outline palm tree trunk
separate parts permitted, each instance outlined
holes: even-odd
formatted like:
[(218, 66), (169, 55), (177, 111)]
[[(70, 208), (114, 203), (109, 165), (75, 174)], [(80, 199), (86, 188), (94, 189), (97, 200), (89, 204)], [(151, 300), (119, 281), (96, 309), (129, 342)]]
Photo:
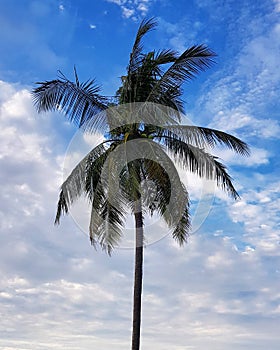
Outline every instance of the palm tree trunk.
[(132, 350), (140, 350), (140, 337), (141, 315), (141, 304), (142, 290), (143, 268), (143, 216), (141, 206), (138, 212), (137, 209), (134, 214), (135, 220), (136, 237), (135, 240), (136, 243), (135, 248), (135, 260), (134, 283), (134, 288), (133, 311), (133, 319), (132, 342)]

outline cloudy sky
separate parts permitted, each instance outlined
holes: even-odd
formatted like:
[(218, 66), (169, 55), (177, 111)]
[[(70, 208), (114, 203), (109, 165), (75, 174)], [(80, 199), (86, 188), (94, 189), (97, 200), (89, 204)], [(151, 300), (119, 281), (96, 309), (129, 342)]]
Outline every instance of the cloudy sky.
[[(279, 156), (280, 135), (279, 114), (280, 73), (279, 66), (280, 42), (280, 0), (180, 0), (176, 1), (166, 0), (0, 0), (0, 135), (1, 192), (0, 211), (0, 348), (4, 350), (91, 349), (117, 350), (128, 349), (130, 345), (133, 271), (133, 253), (127, 237), (111, 258), (90, 246), (86, 230), (87, 218), (80, 204), (56, 228), (53, 224), (59, 187), (63, 180), (65, 163), (77, 161), (81, 152), (71, 146), (80, 134), (59, 114), (37, 115), (33, 107), (30, 92), (36, 82), (56, 78), (58, 69), (71, 79), (75, 65), (82, 80), (95, 77), (106, 95), (114, 95), (124, 74), (134, 36), (142, 17), (157, 16), (158, 28), (145, 39), (146, 49), (172, 48), (181, 51), (191, 45), (205, 43), (217, 53), (216, 65), (193, 82), (183, 86), (187, 117), (195, 124), (221, 129), (238, 136), (250, 145), (253, 154), (248, 158), (240, 158), (225, 150), (213, 150), (228, 167), (242, 199), (235, 202), (208, 184), (181, 173), (190, 190), (194, 229), (187, 245), (180, 249), (168, 234), (160, 220), (146, 221), (147, 245), (145, 249), (142, 344), (143, 349), (169, 350), (198, 349), (222, 350), (259, 349), (277, 350), (279, 345), (280, 299), (280, 248), (279, 207), (280, 203)], [(128, 219), (126, 234), (131, 234), (131, 223)]]

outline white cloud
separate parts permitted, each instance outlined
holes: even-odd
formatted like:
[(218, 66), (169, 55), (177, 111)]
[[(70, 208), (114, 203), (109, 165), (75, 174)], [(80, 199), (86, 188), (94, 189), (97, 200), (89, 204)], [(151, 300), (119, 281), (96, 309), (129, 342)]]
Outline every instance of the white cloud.
[(202, 107), (208, 115), (214, 116), (210, 122), (210, 126), (230, 132), (235, 131), (253, 140), (255, 137), (268, 139), (275, 138), (279, 138), (280, 132), (280, 126), (276, 114), (278, 102), (280, 76), (278, 70), (276, 70), (278, 53), (280, 49), (279, 42), (279, 25), (275, 23), (268, 29), (259, 25), (254, 36), (255, 27), (253, 22), (247, 25), (252, 29), (247, 36), (242, 36), (243, 45), (231, 65), (226, 67), (226, 71), (221, 72), (221, 79), (212, 78), (207, 87), (208, 91), (204, 94), (200, 100), (200, 108)]
[(245, 232), (244, 236), (249, 243), (255, 247), (257, 253), (262, 252), (265, 254), (272, 256), (280, 256), (279, 246), (280, 242), (279, 218), (280, 212), (279, 208), (280, 200), (280, 186), (279, 182), (272, 182), (271, 184), (267, 184), (266, 187), (259, 191), (245, 190), (242, 194), (242, 200), (239, 201), (233, 204), (228, 208), (230, 216), (234, 222), (238, 222), (244, 225)]
[(278, 13), (280, 12), (280, 1), (278, 0), (274, 0), (275, 6), (275, 12)]
[(133, 1), (127, 0), (105, 0), (108, 2), (113, 3), (119, 6), (121, 9), (123, 17), (128, 19), (131, 18), (135, 20), (137, 19), (137, 16), (146, 16), (149, 10), (150, 5), (156, 0), (131, 0)]
[(212, 152), (222, 160), (224, 164), (231, 165), (242, 165), (247, 167), (251, 167), (255, 166), (264, 165), (268, 164), (270, 156), (269, 151), (268, 151), (264, 149), (260, 149), (255, 147), (251, 147), (250, 150), (251, 151), (250, 156), (246, 157), (243, 157), (233, 152), (232, 150), (228, 149), (219, 149)]
[[(104, 330), (105, 319), (110, 318), (108, 310), (113, 308), (116, 288), (110, 288), (112, 279), (118, 280), (118, 286), (122, 286), (120, 275), (114, 273), (114, 269), (103, 274), (95, 282), (87, 280), (95, 268), (97, 273), (102, 272), (90, 258), (93, 251), (84, 235), (70, 221), (64, 220), (64, 231), (53, 227), (55, 204), (59, 186), (62, 180), (57, 159), (62, 159), (62, 155), (58, 153), (58, 149), (62, 149), (58, 137), (54, 143), (55, 134), (52, 123), (54, 115), (37, 116), (32, 105), (30, 93), (25, 89), (2, 82), (0, 86), (2, 99), (0, 107), (1, 136), (0, 140), (1, 158), (1, 204), (0, 208), (1, 226), (1, 253), (0, 263), (1, 269), (0, 304), (1, 312), (5, 312), (5, 318), (0, 323), (1, 329), (11, 330), (4, 337), (0, 337), (1, 347), (8, 348), (45, 349), (55, 347), (60, 342), (65, 345), (65, 339), (69, 338), (79, 348), (83, 343), (85, 348), (96, 343), (98, 347), (102, 346), (102, 341), (80, 335), (96, 331)], [(87, 247), (87, 257), (69, 254), (72, 248), (77, 249)], [(115, 326), (117, 343), (122, 330)], [(73, 319), (86, 320), (88, 317), (89, 321), (73, 323)], [(101, 278), (105, 283), (104, 289), (98, 283)], [(49, 335), (53, 326), (56, 330), (49, 339)], [(87, 305), (91, 305), (92, 309), (89, 317)], [(127, 330), (131, 321), (127, 316)], [(73, 243), (75, 235), (78, 242)], [(65, 314), (69, 320), (65, 323)], [(72, 280), (75, 275), (79, 280)], [(115, 314), (123, 313), (122, 309)]]
[(241, 129), (246, 130), (246, 134), (250, 137), (273, 138), (280, 138), (280, 126), (278, 121), (274, 119), (258, 119), (246, 113), (243, 113), (237, 110), (233, 110), (231, 111), (219, 111), (210, 125), (211, 126), (224, 131), (229, 132), (237, 131)]
[(123, 17), (128, 18), (129, 18), (134, 15), (135, 11), (134, 9), (130, 9), (126, 7), (122, 7), (122, 9)]
[[(30, 95), (26, 89), (1, 82), (0, 86), (1, 106), (0, 118), (2, 135), (0, 139), (1, 159), (1, 189), (0, 302), (0, 308), (5, 317), (0, 320), (1, 331), (0, 344), (5, 349), (62, 349), (66, 347), (71, 350), (97, 348), (121, 350), (130, 344), (133, 250), (118, 249), (112, 258), (92, 249), (85, 234), (81, 233), (70, 218), (64, 218), (59, 229), (52, 226), (59, 185), (61, 181), (60, 161), (66, 147), (60, 144), (61, 140), (54, 127), (66, 130), (66, 123), (59, 127), (59, 116), (43, 115), (37, 116), (32, 107)], [(205, 343), (213, 344), (212, 350), (244, 350), (244, 344), (251, 346), (258, 338), (258, 344), (277, 350), (278, 337), (279, 299), (276, 272), (264, 273), (265, 269), (276, 270), (277, 260), (266, 261), (267, 257), (277, 259), (277, 236), (275, 232), (279, 208), (277, 193), (280, 183), (273, 183), (261, 191), (248, 193), (241, 205), (234, 205), (231, 209), (231, 214), (237, 225), (244, 223), (246, 234), (250, 233), (244, 248), (235, 249), (236, 240), (232, 238), (231, 227), (222, 227), (223, 234), (215, 236), (207, 221), (195, 235), (191, 236), (186, 247), (178, 248), (170, 236), (145, 248), (145, 264), (142, 343), (145, 348), (153, 347), (165, 350), (195, 349), (204, 347)], [(252, 226), (268, 225), (260, 228), (256, 237)], [(158, 223), (155, 227), (159, 232), (161, 228)], [(254, 319), (253, 323), (245, 320)]]
[[(121, 350), (130, 346), (132, 281), (133, 277), (133, 252), (129, 249), (118, 249), (110, 259), (99, 251), (95, 251), (90, 247), (87, 234), (81, 232), (70, 217), (63, 218), (61, 226), (53, 227), (53, 223), (58, 192), (62, 179), (62, 162), (66, 148), (63, 138), (67, 129), (60, 116), (44, 115), (36, 116), (28, 90), (22, 86), (0, 82), (0, 148), (1, 182), (0, 227), (0, 313), (5, 316), (0, 319), (0, 347), (4, 349), (72, 350), (87, 349)], [(265, 167), (262, 174), (247, 173), (248, 179), (240, 181), (242, 200), (235, 203), (223, 201), (211, 202), (204, 221), (185, 247), (179, 248), (170, 236), (145, 248), (145, 263), (142, 340), (143, 348), (167, 350), (201, 349), (206, 347), (211, 350), (240, 350), (255, 348), (276, 350), (279, 346), (280, 297), (279, 292), (279, 233), (280, 183), (272, 178), (269, 167)], [(276, 138), (279, 133), (279, 123), (268, 113), (264, 114), (266, 103), (274, 108), (278, 94), (277, 85), (278, 73), (272, 74), (273, 54), (279, 35), (279, 25), (271, 28), (271, 43), (260, 37), (244, 48), (243, 58), (255, 57), (252, 71), (242, 60), (237, 60), (239, 67), (230, 78), (220, 80), (207, 103), (217, 116), (213, 124), (225, 130), (243, 132), (253, 138), (265, 139)], [(253, 165), (265, 165), (272, 161), (273, 151), (259, 144), (253, 147), (252, 157), (244, 160)], [(151, 2), (111, 0), (125, 11), (134, 11), (130, 18), (148, 11)], [(195, 202), (201, 197), (201, 181), (182, 172), (183, 178), (190, 188), (191, 200)], [(228, 151), (219, 154), (229, 164), (243, 164)], [(154, 236), (162, 234), (162, 224), (158, 221), (154, 227)], [(179, 34), (174, 40), (174, 46), (179, 47), (185, 39)], [(204, 192), (211, 195), (213, 191), (212, 182), (204, 187)], [(80, 152), (66, 159), (74, 163), (80, 159)], [(56, 68), (58, 58), (50, 53), (45, 59), (52, 58)], [(41, 64), (40, 53), (33, 58)], [(263, 62), (256, 66), (258, 55)], [(146, 219), (145, 232), (150, 235)], [(39, 49), (46, 49), (46, 44), (40, 44)], [(263, 57), (266, 49), (269, 56)], [(86, 222), (85, 211), (82, 220)], [(29, 38), (34, 38), (31, 30)]]
[(159, 30), (163, 32), (165, 37), (167, 37), (168, 46), (178, 51), (178, 52), (182, 52), (186, 50), (186, 48), (192, 45), (197, 44), (197, 38), (201, 32), (205, 29), (203, 24), (199, 21), (194, 21), (194, 19), (187, 16), (184, 16), (181, 20), (177, 20), (173, 23), (168, 21), (161, 17), (159, 19)]

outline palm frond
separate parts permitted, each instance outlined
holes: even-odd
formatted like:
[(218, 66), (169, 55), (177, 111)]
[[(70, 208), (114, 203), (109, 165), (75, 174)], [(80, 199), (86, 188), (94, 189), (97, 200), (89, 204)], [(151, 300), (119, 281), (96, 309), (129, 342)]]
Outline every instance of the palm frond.
[[(197, 127), (200, 133), (207, 143), (209, 145), (212, 147), (217, 145), (221, 145), (226, 146), (230, 149), (243, 156), (248, 156), (250, 155), (250, 151), (248, 146), (245, 142), (234, 136), (224, 132), (214, 129), (207, 128), (203, 127)], [(196, 127), (192, 127), (193, 130)]]
[(137, 70), (141, 61), (142, 57), (141, 56), (143, 48), (142, 44), (142, 40), (145, 34), (146, 34), (153, 29), (157, 24), (156, 20), (153, 18), (149, 19), (144, 19), (140, 24), (139, 28), (137, 32), (135, 41), (130, 55), (130, 59), (129, 64), (127, 69), (128, 73), (128, 76)]
[[(173, 109), (173, 115), (176, 115), (176, 120), (181, 121), (181, 118), (180, 113), (184, 113), (184, 103), (181, 97), (183, 92), (182, 93), (182, 89), (178, 86), (170, 86), (166, 88), (164, 86), (160, 86), (161, 90), (159, 90), (157, 94), (150, 94), (148, 98), (147, 97), (147, 101), (162, 105), (163, 106), (169, 107)], [(176, 114), (174, 113), (177, 112)]]
[[(180, 180), (177, 170), (170, 159), (168, 161), (167, 155), (164, 155), (165, 160), (164, 165), (148, 159), (144, 159), (141, 167), (147, 181), (151, 181), (150, 187), (146, 189), (147, 194), (150, 195), (147, 199), (142, 195), (142, 202), (144, 207), (148, 206), (151, 216), (155, 210), (162, 216), (170, 228), (175, 228), (181, 220), (185, 210), (189, 208), (189, 201), (188, 194), (184, 186)], [(190, 224), (186, 229), (187, 231), (190, 227)]]
[[(104, 199), (106, 195), (99, 191), (99, 183), (103, 181), (103, 185), (107, 188), (108, 187), (107, 183), (108, 179), (106, 178), (113, 174), (106, 169), (106, 162), (109, 156), (113, 149), (111, 144), (110, 147), (101, 153), (96, 158), (95, 154), (89, 154), (86, 160), (86, 165), (84, 171), (84, 176), (85, 180), (84, 187), (85, 192), (89, 200), (92, 202), (93, 200), (101, 202)], [(103, 177), (105, 172), (107, 176)]]
[(108, 199), (106, 199), (100, 208), (95, 208), (93, 204), (92, 208), (91, 217), (89, 229), (90, 233), (90, 240), (92, 245), (99, 244), (103, 250), (104, 250), (110, 255), (111, 255), (113, 248), (117, 246), (121, 238), (123, 229), (126, 212), (125, 206), (121, 205), (122, 203), (118, 201), (118, 206), (112, 205)]
[(70, 207), (75, 201), (78, 198), (83, 194), (87, 194), (87, 185), (86, 179), (87, 170), (86, 172), (87, 165), (89, 161), (93, 162), (93, 160), (99, 159), (106, 151), (104, 144), (109, 141), (104, 141), (88, 153), (75, 167), (67, 178), (62, 184), (58, 203), (57, 207), (57, 211), (55, 221), (56, 224), (59, 224), (61, 215), (68, 213)]
[(121, 159), (115, 157), (119, 154), (114, 152), (116, 148), (121, 146), (122, 141), (114, 141), (110, 146), (100, 157), (88, 161), (86, 171), (86, 184), (85, 186), (87, 195), (90, 200), (92, 207), (89, 229), (91, 243), (94, 245), (98, 244), (110, 255), (114, 246), (116, 246), (121, 237), (122, 231), (124, 224), (124, 219), (127, 211), (125, 199), (120, 190), (119, 179), (119, 163), (117, 162), (123, 163)]
[(73, 170), (66, 180), (64, 182), (61, 187), (59, 199), (57, 206), (57, 211), (55, 220), (55, 224), (59, 224), (61, 215), (68, 213), (70, 207), (77, 198), (81, 196), (84, 190), (84, 180), (85, 160), (83, 159)]
[(235, 199), (240, 198), (232, 183), (232, 180), (227, 171), (226, 167), (219, 161), (217, 157), (213, 156), (202, 149), (173, 138), (166, 138), (165, 143), (168, 149), (174, 157), (176, 162), (184, 168), (189, 171), (197, 175), (202, 178), (215, 181), (218, 187), (227, 192), (231, 196)]
[(136, 161), (129, 161), (126, 163), (122, 165), (124, 165), (122, 170), (119, 175), (119, 180), (120, 188), (122, 195), (125, 199), (132, 212), (134, 211), (134, 203), (140, 199), (141, 195), (140, 182), (141, 184), (141, 173), (140, 175), (139, 168), (140, 164), (138, 160), (134, 160)]
[(63, 214), (68, 214), (69, 209), (69, 205), (66, 200), (63, 190), (61, 189), (57, 206), (57, 210), (55, 220), (55, 224), (59, 224), (60, 223), (60, 219)]
[[(174, 222), (178, 222), (178, 218), (188, 204), (188, 197), (181, 182), (178, 172), (173, 162), (167, 154), (162, 146), (149, 139), (140, 139), (134, 142), (134, 147), (130, 150), (133, 154), (140, 173), (140, 177), (138, 181), (144, 180), (153, 182), (157, 188), (157, 195), (158, 204), (155, 209), (163, 216), (169, 227), (174, 227)], [(177, 212), (174, 208), (178, 208)]]
[(188, 207), (186, 207), (180, 220), (177, 225), (172, 234), (173, 237), (179, 244), (181, 246), (186, 243), (190, 233), (191, 225), (191, 221)]
[(168, 93), (170, 89), (177, 89), (186, 81), (191, 80), (197, 76), (199, 72), (203, 71), (208, 68), (214, 63), (213, 58), (216, 56), (214, 52), (210, 50), (207, 46), (203, 45), (195, 45), (184, 51), (175, 61), (168, 69), (154, 87), (149, 96), (147, 100), (150, 101), (154, 101), (159, 92), (163, 93)]
[(60, 79), (50, 81), (40, 82), (37, 83), (38, 87), (34, 88), (32, 92), (34, 104), (38, 112), (49, 111), (62, 111), (68, 119), (80, 128), (86, 129), (90, 126), (91, 129), (104, 130), (104, 126), (106, 125), (106, 115), (105, 111), (108, 105), (108, 100), (103, 96), (99, 94), (100, 88), (95, 82), (95, 80), (89, 80), (80, 84), (75, 68), (75, 82), (72, 82), (65, 77), (61, 72), (60, 75)]
[[(139, 71), (140, 68), (143, 72), (144, 62), (143, 58), (148, 58), (149, 54), (145, 55), (144, 56), (142, 52), (143, 48), (142, 42), (143, 36), (154, 28), (157, 24), (154, 18), (149, 19), (144, 19), (140, 24), (132, 50), (130, 57), (129, 63), (127, 69), (127, 75), (122, 77), (122, 87), (117, 91), (116, 95), (118, 98), (120, 103), (142, 102), (146, 100), (142, 98), (139, 90), (139, 86), (138, 81), (141, 81), (142, 76), (142, 83), (144, 83), (143, 76)], [(146, 78), (151, 76), (145, 75)], [(142, 93), (145, 90), (141, 89)], [(147, 86), (147, 80), (145, 84)]]
[(200, 148), (214, 147), (220, 145), (225, 146), (230, 149), (243, 156), (249, 156), (250, 152), (248, 145), (243, 141), (236, 137), (227, 133), (214, 129), (189, 125), (168, 125), (158, 130), (159, 134), (159, 139), (165, 136), (178, 139), (182, 141), (193, 145)]
[(144, 158), (140, 160), (141, 186), (141, 196), (142, 206), (144, 210), (148, 210), (151, 216), (155, 212), (153, 211), (158, 211), (160, 213), (164, 213), (165, 210), (170, 201), (171, 193), (171, 185), (169, 176), (165, 169), (157, 162), (151, 159)]
[(181, 85), (183, 82), (194, 79), (201, 71), (204, 71), (212, 66), (214, 62), (212, 58), (217, 55), (205, 45), (196, 45), (189, 48), (182, 53), (173, 64), (166, 72), (162, 78), (160, 83), (170, 85)]
[(157, 51), (154, 56), (154, 64), (158, 67), (164, 64), (167, 64), (175, 62), (178, 57), (178, 53), (176, 51), (169, 49), (164, 49)]

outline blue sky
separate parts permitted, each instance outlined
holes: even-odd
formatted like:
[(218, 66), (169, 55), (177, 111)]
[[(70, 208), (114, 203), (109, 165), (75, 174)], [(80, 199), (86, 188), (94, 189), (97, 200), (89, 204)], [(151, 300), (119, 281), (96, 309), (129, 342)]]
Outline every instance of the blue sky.
[[(279, 209), (280, 199), (279, 162), (280, 24), (280, 0), (261, 1), (169, 0), (44, 0), (0, 0), (0, 123), (1, 200), (0, 205), (0, 347), (5, 350), (88, 349), (120, 350), (130, 346), (133, 263), (133, 249), (123, 249), (127, 242), (114, 252), (111, 258), (91, 247), (86, 233), (87, 219), (81, 205), (77, 205), (70, 216), (63, 218), (61, 226), (53, 227), (57, 196), (66, 165), (74, 163), (82, 154), (71, 146), (78, 136), (75, 129), (59, 114), (36, 115), (29, 92), (36, 82), (56, 78), (58, 69), (71, 78), (75, 64), (82, 80), (95, 77), (102, 86), (104, 94), (113, 95), (119, 86), (120, 78), (124, 74), (134, 36), (142, 18), (154, 16), (158, 18), (158, 29), (145, 38), (146, 49), (172, 48), (181, 51), (191, 45), (205, 43), (217, 53), (216, 65), (183, 88), (187, 116), (195, 124), (216, 128), (232, 133), (249, 143), (252, 153), (250, 158), (240, 158), (225, 150), (213, 150), (228, 167), (242, 199), (235, 202), (213, 187), (181, 171), (182, 178), (189, 187), (196, 228), (185, 247), (179, 248), (166, 233), (162, 221), (146, 222), (147, 244), (145, 252), (142, 343), (144, 349), (173, 350), (206, 348), (210, 350), (279, 349), (280, 297), (280, 244)], [(128, 220), (127, 232), (131, 224)]]

